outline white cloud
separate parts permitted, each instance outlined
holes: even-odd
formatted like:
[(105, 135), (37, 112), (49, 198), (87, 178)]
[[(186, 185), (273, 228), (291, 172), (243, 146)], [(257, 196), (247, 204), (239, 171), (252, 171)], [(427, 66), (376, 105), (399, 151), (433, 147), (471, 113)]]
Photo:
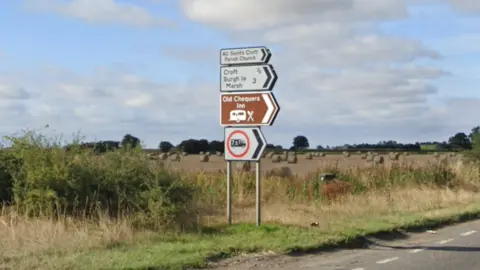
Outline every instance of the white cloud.
[(141, 27), (152, 26), (166, 26), (170, 27), (175, 25), (174, 23), (166, 19), (154, 15), (144, 8), (132, 4), (120, 3), (114, 0), (70, 0), (66, 2), (57, 0), (26, 0), (26, 7), (31, 10), (55, 13), (87, 22), (93, 24), (109, 24), (116, 23)]
[(480, 2), (476, 0), (447, 0), (449, 4), (453, 6), (455, 8), (463, 12), (470, 13), (476, 13), (480, 12)]
[[(182, 0), (184, 13), (190, 20), (214, 27), (226, 34), (241, 46), (251, 44), (272, 46), (273, 56), (271, 61), (279, 76), (277, 86), (273, 91), (282, 108), (273, 130), (284, 130), (286, 125), (291, 130), (325, 130), (321, 126), (329, 126), (329, 130), (365, 127), (372, 131), (371, 135), (378, 131), (385, 135), (395, 128), (409, 129), (411, 134), (403, 132), (404, 136), (445, 133), (445, 129), (459, 128), (459, 124), (445, 121), (448, 115), (459, 110), (460, 104), (440, 105), (433, 103), (438, 94), (435, 80), (451, 74), (436, 67), (434, 61), (442, 61), (442, 53), (427, 46), (422, 41), (400, 36), (387, 35), (382, 32), (379, 22), (408, 18), (406, 2), (402, 0), (303, 1), (271, 0), (260, 1), (246, 0), (241, 2), (233, 0)], [(463, 123), (462, 129), (475, 124), (474, 112), (480, 112), (480, 108), (470, 106), (464, 110), (470, 111)], [(421, 65), (417, 64), (417, 60), (431, 60)], [(447, 113), (440, 113), (444, 109)]]
[(406, 16), (406, 8), (402, 0), (377, 1), (361, 0), (326, 0), (322, 1), (314, 0), (305, 0), (300, 2), (287, 0), (266, 0), (262, 1), (250, 0), (237, 1), (233, 0), (182, 0), (182, 5), (186, 16), (193, 20), (225, 29), (243, 30), (264, 29), (270, 27), (277, 27), (285, 24), (296, 23), (303, 21), (351, 21), (378, 20), (394, 18), (402, 18)]
[[(162, 139), (168, 139), (175, 141), (192, 136), (201, 136), (202, 132), (207, 133), (206, 137), (218, 137), (222, 130), (218, 125), (219, 119), (217, 114), (219, 109), (218, 91), (211, 91), (217, 87), (213, 84), (197, 80), (180, 84), (162, 84), (131, 73), (105, 68), (100, 69), (90, 75), (80, 75), (56, 67), (49, 70), (36, 70), (42, 77), (42, 83), (31, 85), (29, 89), (35, 93), (29, 101), (15, 100), (3, 98), (0, 90), (0, 120), (4, 126), (9, 126), (12, 132), (28, 127), (34, 127), (41, 123), (48, 124), (59, 132), (68, 135), (80, 131), (91, 138), (96, 137), (103, 139), (119, 139), (125, 134), (129, 132), (151, 142), (155, 145)], [(31, 80), (27, 73), (18, 73), (11, 77), (12, 86), (24, 80)], [(18, 97), (11, 92), (7, 92), (10, 97)], [(118, 134), (114, 137), (104, 138), (113, 133)], [(23, 89), (11, 86), (7, 89)]]
[(30, 98), (30, 95), (24, 88), (4, 83), (2, 84), (0, 81), (0, 100), (11, 99), (17, 99), (22, 100)]

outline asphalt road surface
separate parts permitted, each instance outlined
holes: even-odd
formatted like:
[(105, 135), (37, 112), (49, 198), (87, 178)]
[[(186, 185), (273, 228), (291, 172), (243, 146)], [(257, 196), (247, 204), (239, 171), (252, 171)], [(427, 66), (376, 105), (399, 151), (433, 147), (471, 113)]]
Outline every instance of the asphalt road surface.
[(229, 262), (215, 269), (272, 269), (295, 270), (301, 269), (330, 270), (455, 270), (459, 269), (466, 270), (480, 270), (480, 220), (459, 224), (434, 231), (410, 234), (401, 240), (373, 239), (365, 249), (345, 250), (329, 253), (301, 256), (262, 256), (246, 257)]

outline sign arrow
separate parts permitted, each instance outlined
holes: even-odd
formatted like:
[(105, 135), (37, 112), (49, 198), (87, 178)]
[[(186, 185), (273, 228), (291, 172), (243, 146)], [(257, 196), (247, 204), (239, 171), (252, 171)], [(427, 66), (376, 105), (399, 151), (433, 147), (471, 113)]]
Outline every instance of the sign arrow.
[(260, 160), (266, 148), (267, 143), (265, 138), (259, 127), (225, 127), (225, 161), (256, 161)]
[(264, 46), (257, 47), (232, 48), (220, 49), (220, 65), (231, 65), (254, 64), (267, 64), (270, 59), (272, 54), (268, 48)]
[(220, 124), (223, 126), (268, 126), (273, 124), (280, 110), (280, 107), (275, 98), (274, 94), (271, 92), (244, 92), (240, 93), (221, 93), (220, 107), (221, 111), (220, 116)]
[(220, 77), (221, 92), (240, 91), (271, 91), (276, 83), (278, 77), (272, 66), (268, 64), (266, 65), (240, 66), (229, 66), (221, 67)]

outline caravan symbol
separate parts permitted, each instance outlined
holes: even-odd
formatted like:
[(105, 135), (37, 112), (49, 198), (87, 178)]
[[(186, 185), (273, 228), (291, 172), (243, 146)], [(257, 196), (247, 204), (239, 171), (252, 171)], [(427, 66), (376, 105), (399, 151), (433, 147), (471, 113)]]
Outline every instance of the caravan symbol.
[(246, 147), (246, 142), (244, 140), (240, 139), (232, 139), (230, 143), (233, 148), (239, 147), (244, 148)]
[(237, 123), (241, 121), (246, 121), (247, 117), (246, 115), (246, 111), (244, 110), (234, 110), (230, 111), (230, 116), (229, 121), (236, 121)]

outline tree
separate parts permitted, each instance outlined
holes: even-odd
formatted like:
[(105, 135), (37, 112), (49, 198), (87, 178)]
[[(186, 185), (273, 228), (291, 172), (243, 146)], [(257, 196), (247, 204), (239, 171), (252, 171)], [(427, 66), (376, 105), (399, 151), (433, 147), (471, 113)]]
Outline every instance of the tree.
[(223, 141), (214, 140), (210, 142), (208, 147), (209, 151), (214, 152), (224, 152), (224, 141)]
[(136, 148), (140, 143), (140, 139), (136, 137), (131, 135), (132, 134), (126, 134), (123, 138), (121, 142), (121, 146), (124, 148)]
[[(183, 152), (185, 152), (191, 154), (197, 154), (201, 152), (207, 152), (211, 146), (207, 140), (203, 139), (199, 140), (193, 139), (189, 139), (181, 142), (177, 147), (179, 149)], [(222, 145), (223, 147), (223, 142)]]
[(472, 128), (471, 132), (468, 137), (469, 137), (470, 141), (471, 141), (472, 145), (479, 144), (480, 142), (480, 136), (477, 135), (480, 135), (480, 126), (475, 126), (477, 127)]
[(201, 139), (197, 141), (199, 152), (205, 152), (209, 151), (209, 144), (208, 140), (204, 139)]
[(318, 150), (322, 150), (325, 148), (321, 145), (317, 145), (316, 149)]
[(293, 144), (292, 148), (295, 149), (304, 149), (309, 148), (309, 144), (308, 140), (305, 136), (301, 135), (297, 135), (293, 140)]
[(449, 138), (448, 143), (452, 148), (463, 149), (471, 149), (472, 144), (471, 144), (470, 140), (466, 134), (462, 132), (460, 132)]
[(161, 152), (165, 153), (169, 152), (173, 147), (174, 149), (174, 145), (167, 141), (161, 141), (159, 144), (159, 148), (161, 151)]

